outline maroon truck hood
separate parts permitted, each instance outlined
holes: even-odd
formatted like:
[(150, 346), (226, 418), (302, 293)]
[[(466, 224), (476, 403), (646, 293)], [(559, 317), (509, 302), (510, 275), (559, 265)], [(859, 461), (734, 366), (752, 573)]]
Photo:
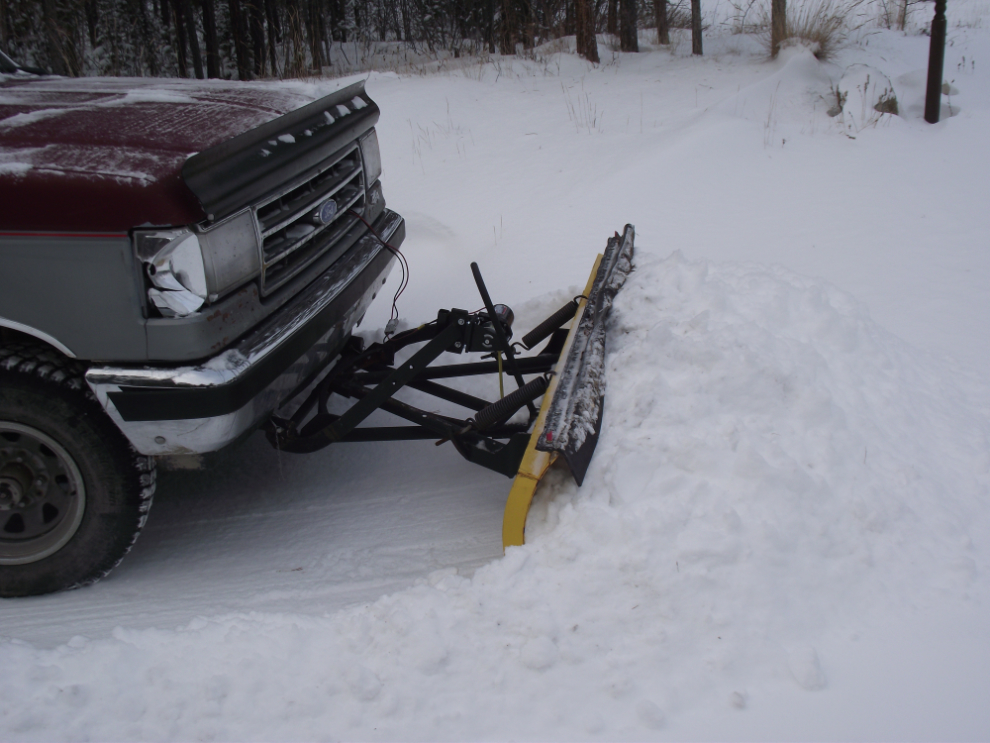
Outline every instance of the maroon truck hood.
[(311, 102), (314, 98), (303, 85), (148, 79), (91, 78), (77, 79), (0, 76), (0, 231), (120, 233), (142, 224), (179, 225), (202, 221), (206, 216), (204, 209), (182, 179), (181, 168), (188, 157)]

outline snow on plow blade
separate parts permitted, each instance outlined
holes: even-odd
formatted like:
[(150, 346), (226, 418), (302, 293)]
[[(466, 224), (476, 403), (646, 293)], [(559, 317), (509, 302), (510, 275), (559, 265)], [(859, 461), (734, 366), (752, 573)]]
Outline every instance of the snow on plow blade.
[(577, 483), (582, 484), (599, 438), (604, 407), (606, 323), (613, 300), (633, 267), (634, 231), (633, 225), (626, 225), (623, 234), (610, 238), (604, 253), (597, 258), (549, 386), (507, 501), (503, 523), (503, 547), (523, 544), (526, 519), (537, 487), (551, 465), (562, 455)]

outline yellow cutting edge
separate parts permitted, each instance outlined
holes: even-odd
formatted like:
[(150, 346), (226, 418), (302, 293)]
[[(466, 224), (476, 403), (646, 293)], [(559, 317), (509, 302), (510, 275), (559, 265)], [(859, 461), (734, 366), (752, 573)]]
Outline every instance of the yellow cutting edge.
[(543, 431), (548, 410), (557, 388), (559, 377), (571, 349), (578, 326), (594, 284), (603, 256), (598, 254), (575, 315), (552, 378), (544, 395), (538, 417), (508, 497), (504, 514), (502, 535), (503, 549), (524, 544), (526, 520), (538, 485), (558, 456), (557, 452), (544, 452), (536, 449), (536, 445)]

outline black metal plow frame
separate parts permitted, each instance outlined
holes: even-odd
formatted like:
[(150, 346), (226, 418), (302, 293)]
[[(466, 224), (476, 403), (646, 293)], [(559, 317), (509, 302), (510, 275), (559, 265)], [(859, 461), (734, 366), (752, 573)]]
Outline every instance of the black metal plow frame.
[[(554, 425), (562, 442), (579, 438), (583, 443), (579, 482), (583, 477), (601, 422), (601, 399), (604, 392), (603, 366), (605, 321), (612, 298), (631, 267), (634, 229), (628, 224), (623, 235), (611, 238), (594, 277), (589, 295), (577, 297), (512, 344), (512, 312), (507, 306), (493, 304), (477, 264), (470, 265), (485, 308), (477, 312), (454, 309), (441, 310), (434, 321), (364, 348), (360, 340), (353, 337), (328, 374), (313, 389), (289, 418), (272, 416), (265, 427), (269, 441), (282, 452), (312, 453), (333, 443), (408, 440), (436, 440), (438, 444), (450, 441), (467, 460), (510, 477), (515, 477), (532, 438), (544, 432), (542, 427), (533, 430), (539, 416), (533, 402), (543, 396), (555, 375), (561, 375), (567, 384), (556, 385)], [(497, 401), (488, 401), (442, 384), (436, 380), (505, 373), (516, 382), (516, 388)], [(404, 386), (470, 410), (467, 418), (456, 418), (425, 410), (394, 398)], [(406, 420), (410, 426), (360, 426), (378, 408)], [(482, 361), (432, 366), (443, 353), (470, 353), (482, 355)], [(333, 394), (354, 401), (342, 414), (329, 413), (328, 405)], [(593, 436), (568, 435), (571, 424), (582, 431), (588, 428), (588, 404), (593, 408)], [(400, 363), (395, 363), (400, 351), (417, 344), (424, 345)], [(524, 423), (507, 422), (525, 406), (529, 415)], [(570, 330), (563, 327), (577, 316)]]

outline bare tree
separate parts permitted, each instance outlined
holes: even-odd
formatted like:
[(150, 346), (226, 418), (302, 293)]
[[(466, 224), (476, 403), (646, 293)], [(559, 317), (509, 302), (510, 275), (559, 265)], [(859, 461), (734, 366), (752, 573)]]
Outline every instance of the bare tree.
[(248, 9), (252, 49), (253, 73), (255, 77), (261, 77), (265, 75), (266, 67), (264, 25), (265, 21), (262, 0), (253, 0), (248, 4)]
[(638, 52), (637, 4), (637, 0), (620, 0), (620, 50), (626, 52)]
[(322, 41), (324, 34), (325, 18), (320, 0), (307, 0), (308, 17), (306, 27), (312, 69), (318, 73), (324, 65), (324, 56), (322, 50)]
[[(214, 0), (201, 0), (203, 19), (204, 41), (206, 49), (206, 73), (208, 78), (220, 78), (220, 56), (217, 32)], [(139, 1), (142, 7), (144, 3)]]
[(575, 0), (574, 12), (577, 53), (594, 63), (599, 63), (600, 59), (597, 46), (597, 41), (595, 33), (594, 10), (591, 0)]
[(279, 76), (277, 64), (276, 45), (281, 40), (282, 30), (274, 0), (263, 0), (265, 5), (265, 11), (268, 24), (268, 51), (271, 68), (271, 74), (274, 76)]
[(188, 77), (187, 48), (186, 29), (181, 17), (181, 11), (178, 5), (179, 0), (169, 0), (171, 13), (169, 19), (174, 27), (175, 31), (175, 48), (178, 76), (183, 78)]
[(242, 0), (228, 0), (229, 19), (237, 70), (239, 80), (251, 80), (251, 68), (248, 32), (248, 24), (242, 6)]
[(204, 79), (204, 73), (201, 53), (195, 21), (193, 16), (191, 0), (175, 0), (177, 9), (179, 12), (178, 22), (185, 25), (186, 33), (194, 67), (195, 75), (197, 79)]
[(669, 22), (667, 8), (667, 0), (653, 0), (654, 12), (656, 23), (658, 43), (666, 45), (670, 43), (669, 28)]
[(48, 61), (50, 69), (57, 74), (64, 75), (77, 76), (82, 73), (82, 58), (77, 37), (78, 28), (74, 21), (73, 5), (67, 6), (54, 0), (43, 0), (41, 6), (43, 27)]

